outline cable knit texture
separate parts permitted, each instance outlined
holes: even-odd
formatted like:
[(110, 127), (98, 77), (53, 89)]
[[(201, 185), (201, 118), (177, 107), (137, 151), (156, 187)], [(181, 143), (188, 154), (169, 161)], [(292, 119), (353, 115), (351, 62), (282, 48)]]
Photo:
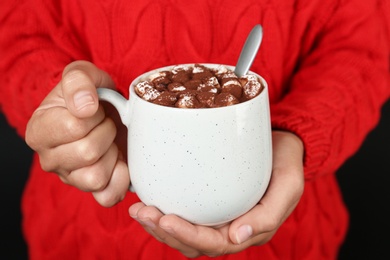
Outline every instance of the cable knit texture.
[[(138, 75), (153, 68), (180, 63), (205, 62), (234, 65), (247, 35), (254, 25), (260, 23), (264, 29), (264, 36), (260, 51), (251, 69), (262, 75), (269, 82), (272, 123), (273, 127), (294, 132), (303, 140), (305, 147), (305, 191), (299, 205), (267, 245), (250, 248), (240, 253), (221, 257), (221, 259), (335, 259), (348, 227), (347, 215), (334, 173), (342, 163), (358, 149), (367, 134), (376, 124), (380, 116), (380, 107), (390, 96), (389, 63), (389, 22), (390, 5), (388, 0), (303, 0), (289, 1), (267, 0), (199, 0), (195, 1), (161, 0), (82, 0), (32, 0), (26, 1), (2, 0), (0, 4), (0, 105), (10, 124), (23, 136), (30, 116), (50, 90), (59, 82), (64, 66), (72, 61), (82, 59), (91, 61), (112, 76), (120, 92), (128, 97), (128, 85)], [(56, 175), (43, 172), (36, 156), (22, 202), (24, 235), (28, 243), (31, 259), (186, 259), (180, 253), (155, 240), (127, 215), (127, 208), (139, 198), (130, 192), (123, 202), (109, 209), (99, 206), (89, 194), (63, 184)]]

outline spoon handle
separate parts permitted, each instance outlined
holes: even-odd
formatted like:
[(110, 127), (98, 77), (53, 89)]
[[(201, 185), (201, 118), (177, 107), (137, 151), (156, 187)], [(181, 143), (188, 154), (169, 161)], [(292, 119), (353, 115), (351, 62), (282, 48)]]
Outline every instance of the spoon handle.
[(249, 70), (252, 64), (260, 46), (262, 39), (263, 35), (263, 31), (262, 26), (258, 24), (253, 28), (248, 36), (242, 49), (234, 71), (237, 76), (240, 77), (246, 74)]

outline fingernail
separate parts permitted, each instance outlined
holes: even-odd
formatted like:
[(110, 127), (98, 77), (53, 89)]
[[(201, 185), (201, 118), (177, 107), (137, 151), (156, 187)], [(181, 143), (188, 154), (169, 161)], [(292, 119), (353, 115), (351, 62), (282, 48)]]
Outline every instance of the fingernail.
[(143, 225), (144, 225), (152, 229), (156, 228), (156, 226), (150, 219), (146, 219), (144, 220), (139, 220), (139, 222)]
[(170, 234), (174, 234), (175, 233), (173, 229), (171, 227), (163, 226), (160, 225), (161, 228), (166, 232)]
[(95, 101), (89, 91), (80, 91), (75, 94), (73, 100), (74, 98), (74, 104), (77, 110), (80, 110), (89, 105), (94, 104)]
[(236, 237), (238, 244), (240, 244), (246, 241), (253, 234), (253, 230), (251, 226), (247, 225), (242, 225), (244, 226), (239, 227), (236, 233)]

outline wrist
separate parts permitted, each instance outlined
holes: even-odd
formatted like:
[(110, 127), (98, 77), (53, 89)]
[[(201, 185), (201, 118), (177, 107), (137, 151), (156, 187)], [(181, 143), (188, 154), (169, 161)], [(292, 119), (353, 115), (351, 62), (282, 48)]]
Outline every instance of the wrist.
[[(283, 130), (273, 130), (272, 133), (273, 149), (276, 150), (282, 149), (286, 151), (286, 152), (290, 151), (293, 157), (300, 160), (303, 163), (305, 149), (304, 148), (304, 144), (301, 138), (297, 135), (292, 132), (287, 131)], [(275, 153), (274, 151), (274, 155), (275, 157)]]

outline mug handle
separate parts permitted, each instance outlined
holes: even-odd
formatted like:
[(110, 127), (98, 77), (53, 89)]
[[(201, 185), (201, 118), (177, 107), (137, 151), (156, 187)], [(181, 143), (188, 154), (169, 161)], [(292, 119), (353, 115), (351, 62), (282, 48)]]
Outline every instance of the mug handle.
[(129, 106), (130, 102), (121, 95), (121, 94), (114, 90), (106, 88), (97, 88), (97, 93), (100, 101), (101, 100), (106, 101), (112, 104), (117, 110), (120, 116), (122, 123), (127, 127), (128, 127), (130, 120), (129, 115), (128, 117)]
[[(119, 93), (118, 92), (111, 89), (105, 88), (97, 88), (97, 91), (99, 99), (100, 100), (106, 101), (112, 104), (117, 110), (120, 116), (122, 123), (127, 127), (128, 127), (130, 120), (128, 114), (130, 102), (126, 99)], [(132, 192), (136, 192), (135, 191), (133, 187), (130, 182), (129, 190)]]

